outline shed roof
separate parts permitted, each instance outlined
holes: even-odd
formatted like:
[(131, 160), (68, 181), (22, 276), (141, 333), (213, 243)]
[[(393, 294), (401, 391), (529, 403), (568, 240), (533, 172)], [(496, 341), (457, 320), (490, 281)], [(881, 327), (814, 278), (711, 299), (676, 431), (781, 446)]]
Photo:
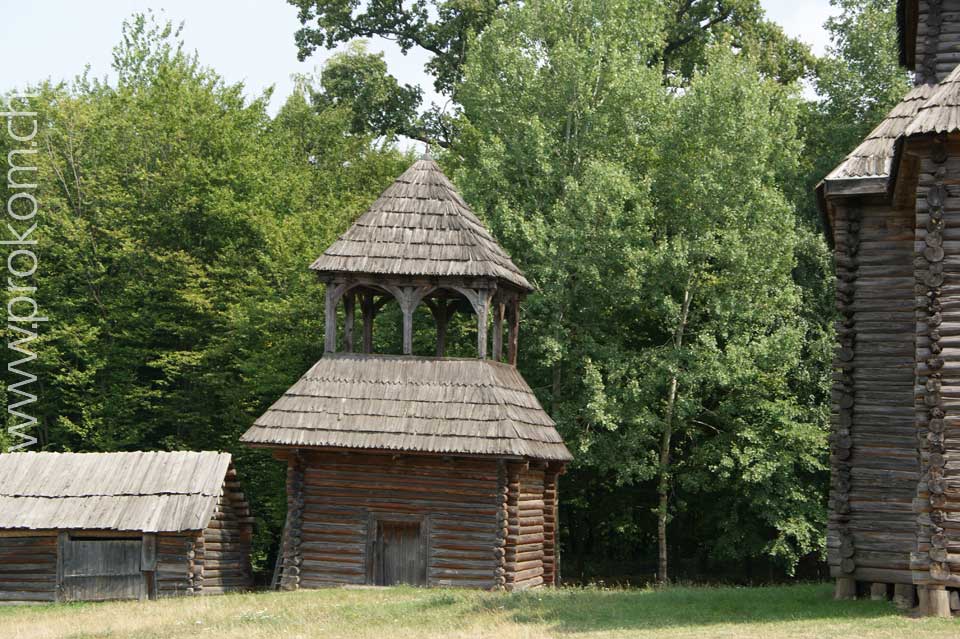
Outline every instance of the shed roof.
[(242, 441), (255, 445), (323, 447), (518, 457), (564, 461), (572, 459), (553, 423), (515, 367), (487, 360), (347, 354), (326, 354), (243, 435)]
[(39, 453), (38, 452), (0, 454), (0, 529), (69, 529), (159, 532), (179, 532), (205, 529), (214, 513), (232, 459), (228, 453), (205, 452)]
[(504, 280), (524, 290), (532, 290), (532, 286), (466, 203), (433, 159), (426, 155), (417, 161), (383, 192), (365, 213), (312, 264), (311, 269), (330, 274), (345, 273), (383, 275), (442, 277), (489, 277)]

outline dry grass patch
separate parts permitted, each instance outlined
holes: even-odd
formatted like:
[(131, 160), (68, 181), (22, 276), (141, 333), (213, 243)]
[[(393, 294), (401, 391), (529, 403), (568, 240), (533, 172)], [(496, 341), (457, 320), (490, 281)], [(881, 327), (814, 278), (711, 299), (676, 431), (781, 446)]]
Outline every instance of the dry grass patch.
[(758, 588), (672, 588), (664, 590), (622, 590), (566, 589), (518, 594), (403, 588), (351, 590), (334, 589), (293, 593), (265, 593), (157, 601), (66, 605), (0, 609), (0, 637), (22, 639), (172, 639), (214, 637), (221, 639), (301, 638), (390, 639), (472, 638), (533, 639), (548, 637), (609, 637), (778, 639), (793, 636), (814, 639), (861, 637), (894, 638), (921, 635), (926, 639), (954, 638), (960, 634), (960, 620), (911, 619), (884, 602), (833, 602), (828, 584)]

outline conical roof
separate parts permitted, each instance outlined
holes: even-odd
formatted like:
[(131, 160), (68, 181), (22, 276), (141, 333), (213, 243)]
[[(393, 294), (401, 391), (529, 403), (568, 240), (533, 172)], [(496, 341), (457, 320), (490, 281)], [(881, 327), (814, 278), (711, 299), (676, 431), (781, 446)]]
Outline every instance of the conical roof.
[(392, 184), (355, 223), (312, 264), (311, 268), (324, 273), (348, 273), (378, 275), (445, 277), (489, 277), (503, 280), (525, 290), (533, 290), (532, 286), (466, 203), (433, 159), (426, 155), (417, 161)]

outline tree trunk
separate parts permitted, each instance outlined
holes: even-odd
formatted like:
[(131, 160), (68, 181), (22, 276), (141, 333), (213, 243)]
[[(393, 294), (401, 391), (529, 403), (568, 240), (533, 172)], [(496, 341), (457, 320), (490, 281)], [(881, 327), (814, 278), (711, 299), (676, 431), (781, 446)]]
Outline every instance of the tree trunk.
[[(661, 438), (659, 461), (657, 522), (658, 526), (658, 565), (657, 582), (662, 585), (669, 582), (667, 540), (667, 526), (669, 509), (670, 457), (674, 415), (679, 383), (678, 374), (675, 370), (670, 381), (663, 430)], [(684, 293), (680, 318), (674, 336), (674, 346), (677, 351), (682, 347), (688, 317), (691, 298), (689, 281)]]

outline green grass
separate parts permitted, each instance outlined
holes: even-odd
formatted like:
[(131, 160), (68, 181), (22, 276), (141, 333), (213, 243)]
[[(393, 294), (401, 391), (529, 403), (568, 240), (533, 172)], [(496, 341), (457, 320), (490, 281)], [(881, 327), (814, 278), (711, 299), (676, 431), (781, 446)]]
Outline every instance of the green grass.
[(702, 587), (637, 590), (563, 589), (514, 594), (408, 588), (308, 591), (293, 593), (265, 593), (143, 602), (0, 608), (0, 637), (30, 639), (168, 639), (188, 637), (239, 639), (294, 638), (446, 638), (495, 637), (499, 639), (536, 639), (546, 637), (609, 637), (778, 639), (784, 637), (825, 638), (896, 637), (951, 638), (960, 636), (960, 620), (918, 619), (897, 610), (889, 603), (869, 601), (833, 602), (830, 585), (816, 584), (760, 588)]

